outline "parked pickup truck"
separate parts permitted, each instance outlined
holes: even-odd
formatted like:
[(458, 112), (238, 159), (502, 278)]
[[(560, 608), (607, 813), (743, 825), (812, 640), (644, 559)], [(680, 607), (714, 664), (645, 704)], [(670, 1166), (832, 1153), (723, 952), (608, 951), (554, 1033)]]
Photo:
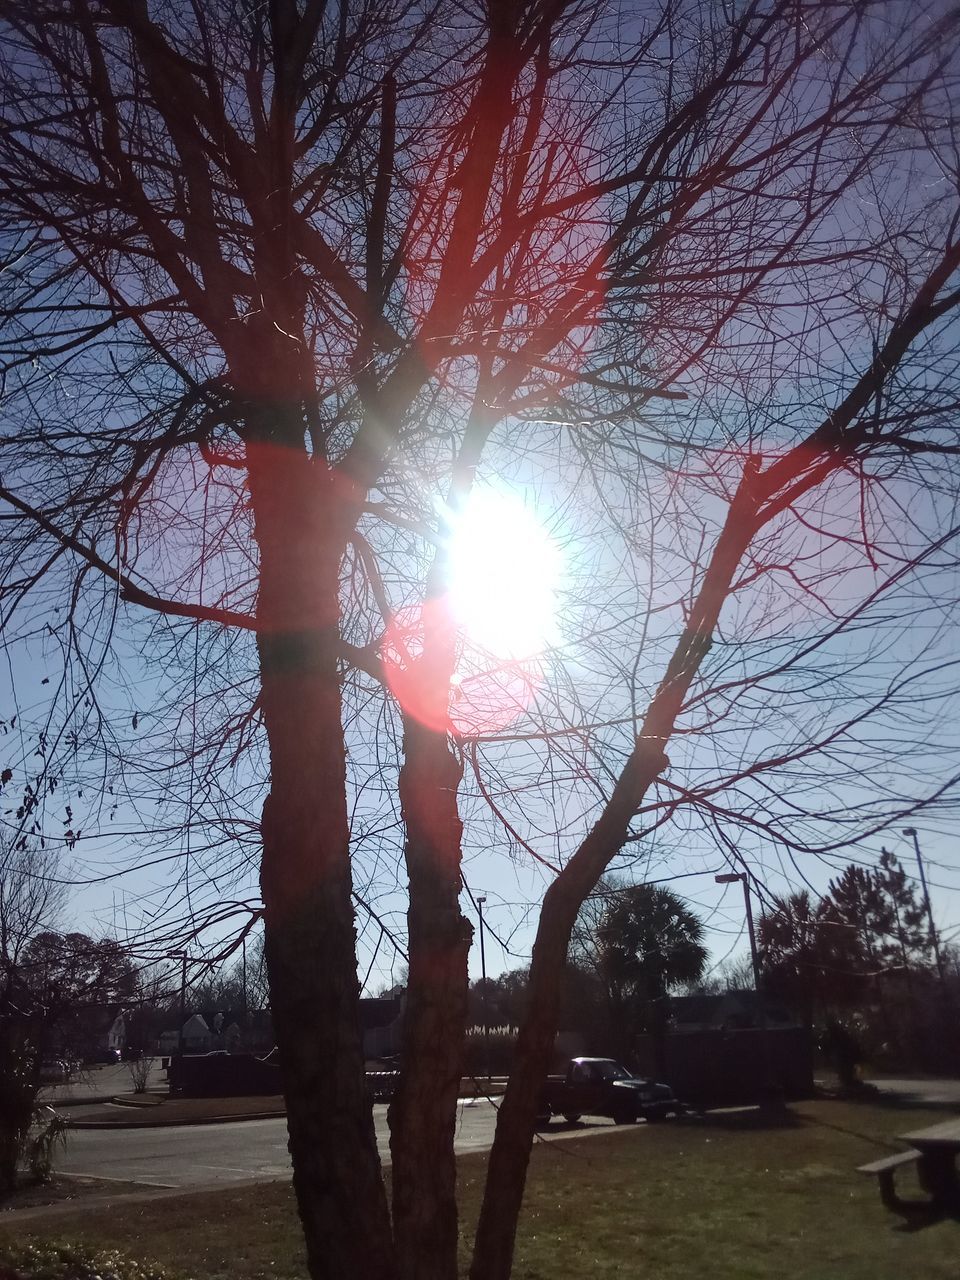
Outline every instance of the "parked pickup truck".
[(584, 1114), (607, 1116), (619, 1124), (634, 1123), (641, 1117), (654, 1122), (680, 1113), (682, 1108), (669, 1086), (646, 1079), (632, 1077), (623, 1066), (611, 1059), (577, 1057), (570, 1061), (565, 1075), (549, 1076), (541, 1089), (538, 1110), (538, 1122), (547, 1123), (553, 1115), (562, 1115), (568, 1122), (574, 1122)]

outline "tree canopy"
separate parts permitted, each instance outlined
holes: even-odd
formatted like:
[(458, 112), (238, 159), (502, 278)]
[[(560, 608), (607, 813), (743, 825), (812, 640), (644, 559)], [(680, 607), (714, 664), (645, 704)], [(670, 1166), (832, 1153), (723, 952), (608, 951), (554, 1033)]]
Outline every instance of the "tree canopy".
[(593, 979), (588, 997), (600, 1007), (592, 1021), (600, 1023), (609, 1048), (625, 1061), (633, 1062), (638, 1034), (649, 1031), (662, 1038), (668, 1022), (668, 994), (676, 988), (698, 982), (704, 974), (708, 957), (702, 921), (683, 899), (667, 886), (650, 884), (625, 884), (606, 877), (582, 908), (571, 940), (571, 963)]
[[(804, 1015), (809, 1023), (834, 1024), (840, 1019), (855, 1019), (880, 1060), (928, 1068), (937, 1057), (928, 1043), (933, 1025), (942, 1022), (944, 989), (934, 981), (934, 953), (923, 907), (900, 862), (886, 849), (873, 869), (850, 863), (829, 885), (827, 892), (815, 902), (807, 891), (776, 900), (760, 919), (758, 926), (765, 985)], [(936, 1034), (948, 1057), (953, 1039), (949, 1016)]]
[(606, 901), (597, 934), (599, 968), (606, 980), (622, 997), (629, 993), (648, 1001), (660, 1000), (679, 984), (695, 982), (701, 977), (707, 961), (703, 924), (678, 895), (666, 886), (643, 884), (618, 888)]
[[(148, 917), (158, 953), (207, 932), (223, 958), (262, 914), (273, 1018), (281, 1053), (296, 1194), (313, 1277), (452, 1280), (459, 1264), (453, 1139), (467, 1009), (466, 857), (481, 845), (534, 864), (544, 889), (515, 1068), (501, 1109), (474, 1253), (474, 1280), (506, 1280), (571, 930), (582, 904), (614, 858), (649, 853), (653, 834), (694, 832), (738, 861), (744, 834), (796, 860), (830, 850), (953, 795), (951, 581), (955, 570), (960, 191), (956, 160), (957, 15), (936, 3), (654, 0), (626, 13), (591, 0), (489, 0), (476, 4), (226, 0), (7, 0), (0, 17), (0, 351), (2, 382), (0, 603), (14, 684), (31, 686), (2, 774), (16, 840), (55, 837), (72, 848), (130, 812), (155, 841), (109, 874), (152, 860), (171, 870)], [(536, 640), (465, 625), (457, 531), (472, 523), (502, 554), (483, 598), (474, 566), (467, 594), (508, 619), (537, 585), (505, 583), (532, 537), (503, 531), (517, 490), (552, 524), (566, 561), (559, 622)], [(373, 948), (390, 936), (409, 962), (402, 1070), (391, 1112), (392, 1205), (389, 1212), (362, 1067), (356, 912)], [(406, 879), (402, 930), (378, 909), (377, 892)], [(907, 619), (923, 640), (903, 647)]]

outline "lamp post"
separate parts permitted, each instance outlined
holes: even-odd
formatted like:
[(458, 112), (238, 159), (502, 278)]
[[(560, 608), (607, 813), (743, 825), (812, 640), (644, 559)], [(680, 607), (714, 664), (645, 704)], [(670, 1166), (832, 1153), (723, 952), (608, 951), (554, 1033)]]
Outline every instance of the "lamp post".
[(185, 1010), (187, 951), (177, 951), (168, 954), (168, 958), (181, 960), (181, 979), (180, 984), (178, 1054), (182, 1057), (184, 1049), (184, 1032)]
[(491, 1078), (490, 1062), (489, 1025), (485, 954), (483, 907), (486, 901), (486, 897), (482, 896), (476, 899), (479, 921), (481, 969), (481, 994), (483, 1025), (484, 1049), (484, 1056), (488, 1086)]
[(941, 986), (945, 983), (945, 977), (938, 936), (933, 916), (923, 861), (916, 828), (910, 827), (902, 829), (902, 835), (912, 837), (919, 869), (919, 873), (934, 952), (936, 965)]
[(726, 873), (715, 875), (715, 882), (719, 884), (730, 884), (739, 881), (742, 885), (744, 898), (746, 919), (748, 930), (755, 989), (762, 1008), (762, 1002), (760, 996), (761, 987), (759, 962), (748, 882), (746, 873)]

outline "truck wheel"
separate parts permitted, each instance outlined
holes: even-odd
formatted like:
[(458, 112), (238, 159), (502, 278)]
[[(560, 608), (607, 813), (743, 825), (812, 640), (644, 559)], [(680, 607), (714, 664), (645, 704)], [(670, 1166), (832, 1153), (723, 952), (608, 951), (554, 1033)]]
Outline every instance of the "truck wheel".
[(564, 1113), (564, 1118), (567, 1123), (575, 1123), (581, 1119), (581, 1113)]
[(635, 1123), (637, 1116), (631, 1111), (618, 1111), (613, 1116), (614, 1124), (619, 1125), (631, 1124)]
[(547, 1112), (537, 1116), (535, 1120), (535, 1128), (544, 1128), (548, 1127), (552, 1118), (552, 1112)]

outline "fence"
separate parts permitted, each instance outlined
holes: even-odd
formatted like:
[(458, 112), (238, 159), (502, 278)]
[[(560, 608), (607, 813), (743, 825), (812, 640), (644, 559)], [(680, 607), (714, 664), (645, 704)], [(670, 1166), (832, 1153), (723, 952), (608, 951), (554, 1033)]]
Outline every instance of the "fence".
[(788, 1098), (809, 1097), (813, 1091), (813, 1040), (806, 1028), (775, 1028), (769, 1029), (708, 1030), (666, 1034), (657, 1052), (652, 1036), (639, 1037), (637, 1052), (641, 1075), (662, 1076), (682, 1101), (697, 1105), (732, 1105), (755, 1102), (771, 1083)]

